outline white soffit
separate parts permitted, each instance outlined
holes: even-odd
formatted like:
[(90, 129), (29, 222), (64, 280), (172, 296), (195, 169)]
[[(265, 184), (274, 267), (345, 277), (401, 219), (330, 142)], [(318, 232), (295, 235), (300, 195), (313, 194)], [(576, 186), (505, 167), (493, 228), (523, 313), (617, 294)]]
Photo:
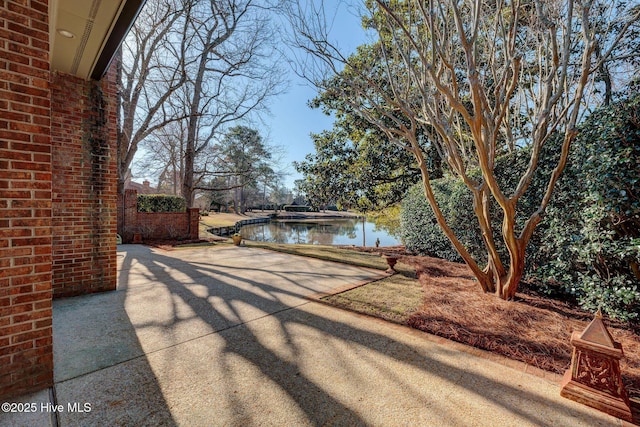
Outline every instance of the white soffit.
[(74, 75), (84, 78), (89, 79), (111, 33), (126, 0), (52, 0), (50, 4), (50, 40), (51, 70)]

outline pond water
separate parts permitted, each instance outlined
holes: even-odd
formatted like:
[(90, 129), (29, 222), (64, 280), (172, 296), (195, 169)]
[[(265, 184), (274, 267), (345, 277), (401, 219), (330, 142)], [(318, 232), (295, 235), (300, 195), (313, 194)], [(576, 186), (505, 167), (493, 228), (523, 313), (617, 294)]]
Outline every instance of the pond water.
[(268, 223), (246, 225), (242, 227), (240, 231), (243, 237), (248, 240), (269, 242), (291, 244), (347, 245), (368, 246), (374, 246), (376, 239), (380, 239), (380, 246), (389, 246), (400, 245), (401, 241), (384, 230), (377, 228), (375, 224), (370, 222), (364, 222), (364, 231), (362, 219), (333, 219), (329, 220), (311, 219), (309, 220), (288, 220), (272, 221)]

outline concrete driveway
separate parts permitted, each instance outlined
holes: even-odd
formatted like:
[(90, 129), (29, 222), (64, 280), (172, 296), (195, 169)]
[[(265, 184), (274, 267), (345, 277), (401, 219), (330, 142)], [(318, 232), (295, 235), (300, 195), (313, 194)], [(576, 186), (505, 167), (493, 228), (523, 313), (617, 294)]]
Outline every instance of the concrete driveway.
[(15, 400), (37, 403), (40, 410), (32, 414), (0, 414), (0, 425), (121, 426), (325, 426), (621, 426), (619, 420), (560, 397), (557, 380), (529, 374), (517, 363), (510, 367), (415, 330), (329, 307), (306, 298), (311, 295), (377, 279), (381, 272), (372, 270), (245, 247), (220, 246), (167, 252), (138, 245), (119, 245), (118, 291), (54, 301), (54, 336), (55, 388)]

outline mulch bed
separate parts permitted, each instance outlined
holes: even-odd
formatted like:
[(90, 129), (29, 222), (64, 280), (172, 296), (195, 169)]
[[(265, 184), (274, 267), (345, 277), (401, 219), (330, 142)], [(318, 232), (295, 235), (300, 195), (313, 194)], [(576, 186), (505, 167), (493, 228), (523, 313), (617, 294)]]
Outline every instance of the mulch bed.
[[(570, 366), (572, 349), (569, 341), (573, 331), (583, 331), (593, 318), (593, 314), (581, 310), (572, 303), (554, 300), (527, 291), (518, 293), (514, 301), (505, 301), (490, 294), (483, 293), (466, 265), (434, 258), (405, 255), (399, 260), (414, 267), (425, 293), (423, 307), (411, 316), (407, 323), (411, 327), (511, 358), (548, 371), (563, 374)], [(605, 319), (605, 323), (614, 339), (622, 344), (625, 357), (621, 361), (624, 383), (632, 397), (640, 397), (640, 325), (618, 322)]]

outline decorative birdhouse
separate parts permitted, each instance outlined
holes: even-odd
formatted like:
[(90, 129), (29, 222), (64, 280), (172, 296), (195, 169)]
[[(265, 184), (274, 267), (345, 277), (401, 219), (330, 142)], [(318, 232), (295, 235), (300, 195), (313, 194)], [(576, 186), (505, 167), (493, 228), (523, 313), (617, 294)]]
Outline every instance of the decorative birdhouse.
[(619, 343), (615, 342), (603, 322), (601, 314), (599, 310), (594, 319), (582, 333), (578, 332), (573, 333), (570, 341), (573, 347), (571, 367), (567, 370), (562, 381), (561, 396), (584, 404), (625, 420), (632, 421), (632, 415), (629, 398), (621, 377), (619, 362), (623, 355), (622, 347)]

